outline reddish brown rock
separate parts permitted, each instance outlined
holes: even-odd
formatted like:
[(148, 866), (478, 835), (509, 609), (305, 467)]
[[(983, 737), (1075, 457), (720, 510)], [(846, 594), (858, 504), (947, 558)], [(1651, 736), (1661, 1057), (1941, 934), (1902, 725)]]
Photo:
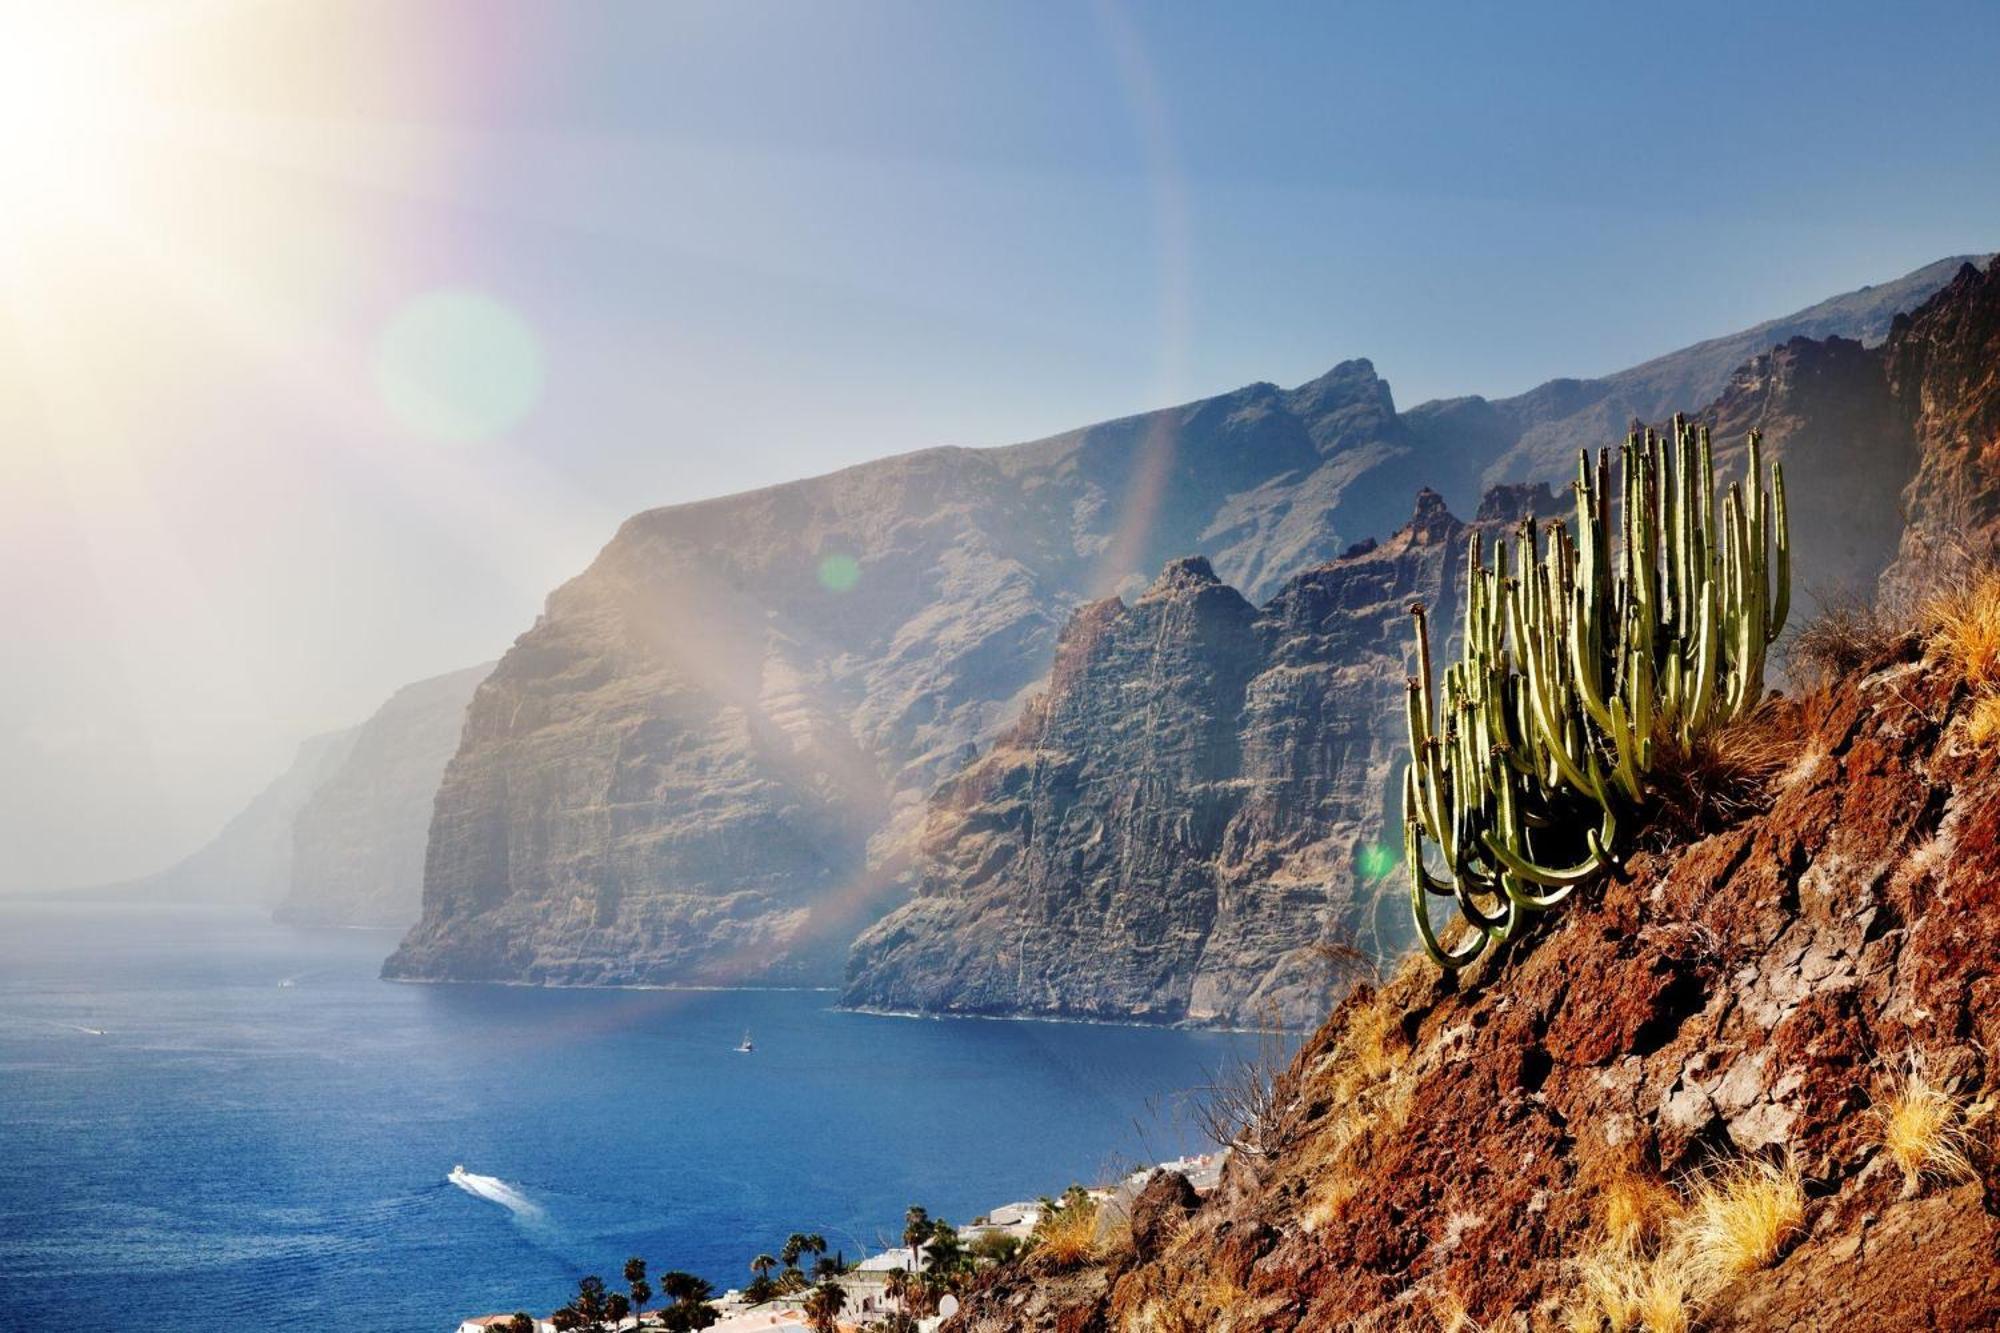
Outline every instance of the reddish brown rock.
[[(1183, 1316), (1214, 1330), (1432, 1329), (1462, 1310), (1482, 1328), (1546, 1328), (1573, 1285), (1572, 1263), (1602, 1242), (1610, 1184), (1634, 1177), (1675, 1185), (1720, 1163), (1791, 1154), (1807, 1177), (1804, 1231), (1767, 1269), (1745, 1276), (1706, 1305), (1705, 1329), (1981, 1329), (2000, 1321), (2000, 1164), (1989, 1123), (1973, 1120), (1976, 1180), (1909, 1188), (1883, 1148), (1876, 1106), (1912, 1057), (1975, 1112), (2000, 1094), (2000, 762), (1965, 736), (1966, 691), (1907, 642), (1892, 658), (1827, 691), (1785, 706), (1791, 761), (1772, 783), (1769, 810), (1686, 845), (1648, 855), (1556, 914), (1514, 951), (1457, 980), (1415, 963), (1383, 991), (1352, 996), (1304, 1047), (1283, 1080), (1274, 1155), (1233, 1161), (1229, 1179), (1160, 1256), (1108, 1272), (1104, 1316), (1112, 1328)], [(958, 1327), (989, 1333), (1039, 1327), (998, 1316), (977, 1291)]]

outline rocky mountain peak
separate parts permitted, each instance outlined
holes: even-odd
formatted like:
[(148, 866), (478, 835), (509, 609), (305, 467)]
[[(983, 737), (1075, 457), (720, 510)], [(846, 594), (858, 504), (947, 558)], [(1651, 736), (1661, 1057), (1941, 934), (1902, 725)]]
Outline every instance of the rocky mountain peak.
[(1142, 596), (1147, 599), (1197, 590), (1221, 584), (1208, 559), (1199, 555), (1190, 555), (1170, 561)]

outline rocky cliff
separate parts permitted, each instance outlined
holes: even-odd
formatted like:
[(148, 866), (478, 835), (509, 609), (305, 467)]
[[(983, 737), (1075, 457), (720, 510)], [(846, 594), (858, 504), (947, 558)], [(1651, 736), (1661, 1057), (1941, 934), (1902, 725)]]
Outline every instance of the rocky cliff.
[[(931, 450), (761, 492), (643, 514), (629, 521), (587, 572), (563, 588), (478, 692), (438, 799), (427, 855), (424, 915), (384, 970), (392, 977), (570, 983), (835, 980), (848, 939), (902, 897), (929, 793), (1010, 723), (1051, 662), (1060, 628), (1074, 607), (1114, 592), (1136, 593), (1167, 560), (1202, 551), (1218, 577), (1257, 600), (1363, 538), (1392, 530), (1419, 484), (1469, 495), (1532, 425), (1586, 420), (1578, 412), (1666, 409), (1624, 381), (1568, 381), (1498, 405), (1469, 400), (1400, 416), (1369, 363), (1352, 361), (1293, 391), (1265, 385), (1007, 450)], [(1929, 269), (1888, 288), (1835, 300), (1791, 319), (1862, 335), (1933, 282)], [(1721, 381), (1711, 348), (1650, 364), (1634, 385)]]
[[(1369, 859), (1389, 859), (1383, 831), (1396, 816), (1391, 781), (1403, 742), (1401, 703), (1409, 600), (1424, 600), (1451, 626), (1462, 559), (1461, 529), (1434, 501), (1393, 541), (1300, 576), (1254, 618), (1240, 598), (1174, 570), (1132, 608), (1109, 603), (1083, 612), (1058, 656), (1050, 692), (976, 764), (939, 794), (920, 843), (916, 898), (859, 938), (851, 959), (846, 1001), (865, 1007), (1230, 1023), (1317, 1021), (1338, 979), (1321, 946), (1339, 939), (1393, 953), (1401, 938), (1376, 939)], [(1707, 410), (1724, 476), (1738, 474), (1748, 432), (1763, 431), (1768, 456), (1787, 463), (1801, 607), (1867, 594), (1899, 551), (1902, 497), (1925, 454), (1908, 400), (1913, 346), (1957, 368), (1936, 399), (1958, 424), (1969, 399), (1985, 401), (1955, 329), (1978, 322), (1968, 311), (1964, 275), (1873, 349), (1854, 339), (1796, 337), (1737, 368)], [(1196, 634), (1184, 609), (1191, 591), (1232, 611), (1230, 634)], [(1494, 491), (1481, 513), (1489, 528), (1527, 503), (1520, 491)], [(1193, 751), (1184, 742), (1193, 721), (1241, 734)], [(1156, 728), (1129, 719), (1192, 719)], [(1961, 442), (1966, 428), (1925, 430)]]
[(1921, 462), (1902, 499), (1909, 521), (1896, 563), (1882, 581), (1886, 601), (1909, 604), (1938, 579), (1956, 577), (2000, 552), (2000, 258), (1982, 271), (1966, 264), (1947, 288), (1911, 315), (1897, 320), (1886, 349), (1887, 374), (1894, 394), (1910, 421)]
[(466, 710), (476, 686), (492, 670), (490, 663), (404, 686), (350, 736), (343, 759), (321, 779), (290, 822), (289, 891), (274, 913), (277, 920), (303, 925), (408, 926), (420, 913), (424, 856), (433, 802), (446, 765), (457, 748)]
[(1964, 671), (1908, 634), (1849, 677), (1781, 707), (1768, 740), (1783, 754), (1757, 811), (1732, 827), (1632, 860), (1628, 872), (1567, 905), (1511, 952), (1455, 980), (1416, 960), (1386, 987), (1350, 996), (1278, 1076), (1276, 1098), (1205, 1203), (1079, 1269), (1030, 1259), (995, 1271), (968, 1298), (950, 1333), (1443, 1328), (1976, 1329), (2000, 1320), (2000, 1165), (1986, 1113), (2000, 1094), (2000, 998), (1990, 962), (2000, 948), (2000, 775), (1990, 734), (1973, 725)]
[[(1433, 491), (1422, 492), (1414, 516), (1385, 543), (1370, 542), (1290, 580), (1260, 609), (1220, 581), (1200, 557), (1177, 560), (1130, 606), (1114, 597), (1079, 610), (1060, 640), (1048, 688), (977, 762), (939, 792), (918, 843), (918, 895), (860, 937), (851, 956), (844, 1002), (869, 1007), (1199, 1023), (1306, 1024), (1325, 1012), (1339, 976), (1320, 945), (1356, 941), (1391, 949), (1402, 942), (1400, 921), (1378, 942), (1374, 890), (1394, 858), (1383, 830), (1400, 745), (1412, 599), (1434, 604), (1447, 624), (1456, 600), (1452, 577), (1467, 531)], [(1560, 509), (1547, 487), (1496, 490), (1478, 515), (1485, 530)]]

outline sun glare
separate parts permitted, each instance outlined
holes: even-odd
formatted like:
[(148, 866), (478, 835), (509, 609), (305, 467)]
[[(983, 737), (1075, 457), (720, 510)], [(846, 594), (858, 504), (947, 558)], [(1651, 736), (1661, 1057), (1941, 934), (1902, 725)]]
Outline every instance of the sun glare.
[(0, 5), (0, 238), (22, 239), (22, 232), (63, 226), (105, 208), (113, 199), (123, 137), (142, 130), (131, 104), (130, 72), (120, 67), (121, 42), (107, 13), (63, 4), (22, 5)]

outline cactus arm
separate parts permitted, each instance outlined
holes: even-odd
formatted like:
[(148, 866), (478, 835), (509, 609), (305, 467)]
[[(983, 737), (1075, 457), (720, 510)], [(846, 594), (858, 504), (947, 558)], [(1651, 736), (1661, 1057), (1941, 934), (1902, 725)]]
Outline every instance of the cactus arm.
[(1415, 925), (1424, 950), (1435, 964), (1448, 970), (1457, 970), (1474, 961), (1489, 943), (1489, 935), (1481, 930), (1473, 930), (1466, 941), (1456, 950), (1448, 949), (1441, 944), (1431, 923), (1426, 898), (1426, 872), (1423, 866), (1420, 836), (1414, 822), (1405, 825), (1406, 858), (1411, 868), (1411, 903)]
[(1775, 584), (1767, 638), (1774, 643), (1783, 631), (1788, 616), (1790, 601), (1791, 561), (1785, 490), (1781, 463), (1772, 463), (1772, 490), (1775, 518), (1773, 537), (1775, 546)]

